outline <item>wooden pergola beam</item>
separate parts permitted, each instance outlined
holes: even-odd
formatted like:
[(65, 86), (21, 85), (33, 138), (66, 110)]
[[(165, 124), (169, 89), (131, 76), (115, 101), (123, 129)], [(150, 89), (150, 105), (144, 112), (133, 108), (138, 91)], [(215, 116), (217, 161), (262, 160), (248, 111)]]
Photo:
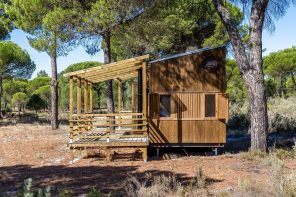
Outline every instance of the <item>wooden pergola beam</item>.
[(95, 70), (93, 70), (90, 72), (88, 72), (76, 75), (79, 76), (81, 78), (86, 78), (99, 75), (106, 73), (110, 73), (111, 74), (113, 72), (119, 73), (117, 72), (125, 72), (129, 70), (133, 70), (138, 69), (139, 65), (141, 65), (143, 61), (142, 60), (140, 61), (136, 61), (131, 64), (116, 65), (112, 67), (106, 67)]
[(122, 70), (118, 70), (110, 72), (107, 72), (107, 71), (103, 73), (98, 73), (95, 75), (84, 77), (82, 78), (89, 80), (97, 79), (102, 78), (106, 78), (110, 77), (115, 79), (116, 78), (122, 75), (128, 75), (134, 72), (138, 69), (142, 68), (142, 66), (136, 66), (134, 67), (129, 68)]
[(115, 76), (117, 77), (111, 76), (99, 78), (95, 78), (90, 81), (94, 82), (99, 82), (108, 80), (113, 79), (119, 80), (123, 80), (136, 77), (136, 73), (128, 73), (130, 74), (126, 74)]
[(113, 76), (111, 76), (103, 78), (97, 78), (90, 80), (92, 83), (102, 82), (107, 80), (114, 79), (126, 80), (128, 79), (137, 77), (137, 73), (128, 73), (130, 74), (119, 75), (115, 77)]
[(78, 71), (76, 71), (64, 74), (65, 77), (75, 76), (86, 73), (96, 71), (94, 70), (99, 70), (107, 68), (111, 69), (112, 67), (116, 67), (116, 65), (125, 66), (129, 64), (134, 64), (134, 63), (139, 61), (143, 61), (147, 59), (149, 59), (149, 55), (144, 55), (142, 56), (136, 57), (120, 61), (108, 64), (102, 65), (95, 67)]

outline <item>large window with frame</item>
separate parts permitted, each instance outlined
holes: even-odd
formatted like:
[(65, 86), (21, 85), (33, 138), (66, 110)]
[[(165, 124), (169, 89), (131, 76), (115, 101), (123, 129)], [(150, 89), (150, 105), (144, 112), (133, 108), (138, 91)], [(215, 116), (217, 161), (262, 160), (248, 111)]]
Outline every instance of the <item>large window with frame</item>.
[(216, 117), (216, 95), (214, 94), (205, 94), (205, 117), (207, 118), (212, 117)]
[(159, 99), (160, 101), (159, 116), (162, 117), (170, 117), (171, 115), (171, 109), (170, 105), (171, 101), (171, 96), (169, 95), (160, 95)]

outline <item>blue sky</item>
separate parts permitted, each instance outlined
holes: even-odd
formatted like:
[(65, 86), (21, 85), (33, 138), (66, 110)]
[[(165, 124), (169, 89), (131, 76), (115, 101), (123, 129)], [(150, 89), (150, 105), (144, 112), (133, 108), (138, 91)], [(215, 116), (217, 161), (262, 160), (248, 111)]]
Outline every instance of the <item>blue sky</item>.
[[(286, 15), (279, 20), (275, 22), (276, 27), (275, 32), (271, 33), (264, 31), (263, 36), (263, 48), (267, 48), (263, 55), (266, 55), (272, 52), (291, 47), (296, 45), (296, 7), (292, 7), (287, 10)], [(50, 66), (50, 60), (49, 56), (45, 53), (40, 53), (31, 47), (30, 46), (26, 37), (26, 34), (20, 30), (14, 30), (11, 34), (11, 40), (15, 42), (19, 45), (24, 49), (28, 51), (32, 59), (36, 65), (36, 71), (33, 73), (32, 78), (36, 77), (36, 73), (41, 70), (45, 70), (50, 75), (51, 71)], [(58, 72), (62, 71), (69, 65), (80, 62), (87, 61), (98, 61), (103, 62), (103, 55), (102, 51), (98, 54), (92, 56), (86, 53), (83, 47), (79, 46), (72, 51), (65, 57), (58, 57)]]

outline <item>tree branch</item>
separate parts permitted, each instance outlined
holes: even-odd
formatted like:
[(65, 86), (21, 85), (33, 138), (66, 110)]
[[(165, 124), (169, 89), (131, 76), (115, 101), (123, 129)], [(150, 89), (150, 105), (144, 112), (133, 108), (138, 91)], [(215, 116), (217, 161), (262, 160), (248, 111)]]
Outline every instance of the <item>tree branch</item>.
[(262, 70), (262, 34), (265, 15), (265, 13), (268, 3), (269, 0), (254, 0), (252, 5), (250, 18), (249, 25), (250, 23), (249, 29), (250, 27), (250, 38), (249, 42), (250, 48), (250, 61), (254, 61), (254, 64), (251, 64), (255, 67), (253, 69), (260, 71)]
[(231, 40), (232, 47), (233, 47), (236, 59), (238, 63), (239, 69), (240, 67), (241, 72), (245, 72), (249, 70), (250, 66), (244, 46), (240, 35), (238, 29), (233, 22), (231, 18), (231, 16), (221, 0), (212, 0), (212, 2), (227, 31)]

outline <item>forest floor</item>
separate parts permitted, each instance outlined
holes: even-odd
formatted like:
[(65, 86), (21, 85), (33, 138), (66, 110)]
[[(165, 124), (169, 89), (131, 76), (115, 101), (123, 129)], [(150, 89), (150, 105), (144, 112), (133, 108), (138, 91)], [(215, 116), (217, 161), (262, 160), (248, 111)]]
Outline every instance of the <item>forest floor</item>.
[[(132, 176), (138, 177), (140, 181), (147, 173), (151, 176), (173, 174), (184, 184), (196, 176), (197, 171), (201, 168), (206, 178), (206, 188), (210, 191), (216, 191), (231, 190), (237, 188), (239, 180), (246, 180), (269, 188), (273, 170), (272, 165), (266, 165), (263, 159), (255, 159), (243, 153), (236, 153), (232, 154), (228, 153), (217, 156), (208, 156), (185, 154), (169, 159), (159, 159), (153, 158), (146, 163), (136, 156), (132, 156), (132, 151), (128, 149), (126, 150), (116, 151), (119, 153), (112, 162), (106, 162), (103, 157), (95, 156), (90, 156), (82, 159), (72, 164), (69, 163), (69, 150), (67, 146), (68, 137), (67, 132), (68, 126), (63, 126), (58, 130), (52, 131), (49, 126), (44, 126), (28, 124), (19, 124), (12, 126), (0, 126), (0, 186), (3, 190), (11, 192), (19, 190), (22, 186), (24, 179), (31, 177), (33, 181), (34, 188), (44, 188), (50, 185), (54, 191), (67, 191), (71, 193), (80, 194), (87, 193), (91, 187), (95, 187), (106, 193), (119, 189), (123, 186), (124, 180)], [(284, 160), (284, 174), (290, 174), (296, 167), (296, 159), (292, 157), (286, 157)]]

